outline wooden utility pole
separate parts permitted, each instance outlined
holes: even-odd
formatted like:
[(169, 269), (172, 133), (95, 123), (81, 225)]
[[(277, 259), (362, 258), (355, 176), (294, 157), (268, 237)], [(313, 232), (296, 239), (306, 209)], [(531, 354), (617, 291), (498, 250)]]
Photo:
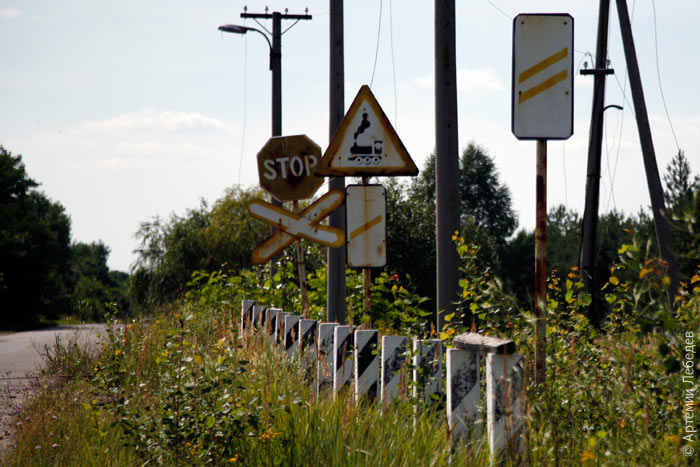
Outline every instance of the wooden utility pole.
[(670, 279), (670, 284), (668, 290), (668, 299), (672, 308), (678, 287), (678, 274), (673, 247), (670, 226), (666, 218), (666, 212), (662, 187), (658, 170), (643, 91), (629, 17), (626, 0), (616, 0), (623, 44), (630, 83), (640, 141), (651, 202), (657, 240), (660, 256), (667, 265), (667, 274)]
[(457, 294), (457, 272), (459, 265), (459, 259), (452, 236), (459, 227), (460, 208), (459, 187), (459, 165), (456, 70), (455, 21), (455, 0), (435, 0), (435, 100), (436, 152), (436, 261), (437, 291), (436, 324), (438, 332), (442, 329), (445, 314), (454, 313)]
[(590, 127), (586, 186), (585, 205), (582, 229), (582, 242), (580, 258), (580, 276), (592, 298), (588, 314), (589, 320), (596, 325), (602, 317), (602, 311), (598, 305), (596, 279), (597, 247), (597, 233), (601, 168), (601, 159), (605, 102), (605, 95), (606, 75), (614, 71), (607, 69), (607, 48), (610, 0), (600, 0), (597, 37), (596, 55), (593, 69), (582, 70), (581, 74), (586, 75), (590, 74), (594, 75), (594, 85), (592, 111)]
[[(330, 0), (329, 23), (330, 48), (329, 127), (329, 140), (332, 140), (345, 115), (344, 100), (344, 47), (343, 0)], [(344, 324), (346, 320), (346, 283), (345, 276), (346, 254), (345, 248), (328, 248), (327, 285), (327, 321)], [(346, 222), (345, 206), (343, 205), (329, 215), (329, 225), (344, 231)], [(344, 177), (330, 177), (329, 184), (329, 190), (345, 190), (345, 182)]]

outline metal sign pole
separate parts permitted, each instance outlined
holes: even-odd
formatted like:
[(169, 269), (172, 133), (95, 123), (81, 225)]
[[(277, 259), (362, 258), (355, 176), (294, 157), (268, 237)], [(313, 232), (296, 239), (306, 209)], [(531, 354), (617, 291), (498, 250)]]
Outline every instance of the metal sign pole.
[(547, 237), (546, 233), (547, 221), (546, 185), (547, 175), (547, 139), (539, 139), (537, 143), (536, 186), (536, 219), (535, 242), (535, 334), (536, 338), (535, 347), (535, 381), (538, 385), (544, 382), (546, 370), (546, 354), (545, 350), (546, 330), (546, 270), (547, 266), (546, 255), (546, 249)]
[[(296, 243), (297, 260), (298, 264), (299, 284), (301, 293), (302, 313), (304, 319), (308, 319), (309, 311), (309, 306), (307, 290), (307, 285), (305, 271), (305, 267), (304, 252), (302, 246), (302, 242), (301, 238), (297, 238)], [(298, 200), (293, 200), (293, 210), (294, 214), (299, 214)]]
[[(364, 307), (365, 313), (369, 314), (371, 307), (371, 269), (368, 267), (363, 267), (363, 279)], [(364, 176), (362, 178), (362, 185), (368, 185), (368, 177)], [(371, 320), (370, 325), (371, 327)]]

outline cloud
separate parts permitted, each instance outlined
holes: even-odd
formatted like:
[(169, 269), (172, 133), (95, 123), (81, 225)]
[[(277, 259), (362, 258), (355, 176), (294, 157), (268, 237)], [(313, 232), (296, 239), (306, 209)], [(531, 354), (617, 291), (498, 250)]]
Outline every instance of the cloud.
[(158, 112), (151, 108), (147, 108), (138, 113), (133, 113), (121, 114), (110, 119), (86, 123), (85, 129), (109, 130), (136, 129), (163, 129), (171, 131), (192, 130), (227, 130), (226, 124), (217, 119), (194, 112), (189, 112), (167, 111)]
[(23, 14), (19, 10), (11, 8), (8, 8), (4, 9), (0, 9), (0, 19), (8, 19), (21, 18)]
[[(476, 91), (497, 92), (504, 89), (504, 85), (494, 69), (488, 68), (479, 68), (477, 69), (461, 69), (457, 71), (457, 81), (458, 91), (462, 92), (467, 91)], [(434, 86), (434, 74), (425, 76), (414, 80), (420, 87), (431, 88)]]

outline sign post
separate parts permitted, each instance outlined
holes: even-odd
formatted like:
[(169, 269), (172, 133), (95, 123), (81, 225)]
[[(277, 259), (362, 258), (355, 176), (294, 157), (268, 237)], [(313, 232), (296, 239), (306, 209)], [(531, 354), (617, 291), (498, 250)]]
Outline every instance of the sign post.
[[(299, 215), (298, 200), (312, 197), (323, 183), (323, 178), (315, 176), (314, 171), (321, 157), (321, 148), (305, 135), (270, 138), (257, 155), (258, 170), (260, 185), (274, 197), (280, 201), (293, 201), (293, 216), (280, 208), (276, 209), (271, 205), (267, 206), (259, 204), (249, 208), (252, 215), (266, 222), (270, 222), (278, 219), (280, 228), (286, 221), (290, 230), (299, 229), (299, 234), (296, 238), (296, 247), (303, 316), (307, 319), (309, 306), (306, 285), (304, 253), (301, 242), (302, 232), (308, 233), (311, 222), (301, 220), (306, 219)], [(332, 233), (326, 231), (326, 235), (311, 235), (312, 241), (321, 241), (327, 237), (333, 242)], [(255, 264), (256, 255), (254, 250), (253, 260)], [(279, 244), (285, 242), (278, 239)], [(316, 225), (317, 231), (321, 227)]]
[(546, 373), (546, 354), (545, 350), (546, 328), (546, 197), (547, 139), (568, 139), (573, 133), (573, 18), (567, 14), (519, 14), (513, 21), (512, 113), (511, 126), (513, 134), (520, 140), (537, 140), (536, 185), (535, 273), (535, 380), (538, 385), (544, 382)]
[(386, 263), (386, 193), (382, 185), (367, 185), (369, 176), (418, 175), (418, 169), (368, 86), (363, 85), (349, 108), (316, 169), (316, 174), (323, 176), (362, 176), (362, 185), (348, 185), (346, 192), (347, 265), (363, 269), (364, 309), (369, 312), (371, 305), (371, 267), (383, 267)]

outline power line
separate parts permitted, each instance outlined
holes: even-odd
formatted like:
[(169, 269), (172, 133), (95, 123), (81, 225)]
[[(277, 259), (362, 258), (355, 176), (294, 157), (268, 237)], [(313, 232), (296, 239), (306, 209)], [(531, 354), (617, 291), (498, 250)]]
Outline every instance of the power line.
[(513, 17), (507, 13), (502, 9), (496, 5), (493, 1), (489, 0), (486, 0), (487, 4), (488, 2), (489, 4), (503, 15), (512, 21)]
[(675, 143), (679, 152), (680, 152), (680, 148), (673, 125), (670, 116), (667, 106), (663, 90), (661, 78), (660, 73), (659, 58), (658, 47), (657, 24), (656, 10), (655, 5), (655, 1), (653, 0), (651, 2), (653, 11), (654, 29), (655, 52), (656, 60), (656, 68), (659, 88), (662, 101), (665, 111), (671, 130)]
[(381, 30), (382, 14), (383, 4), (383, 0), (380, 0), (379, 16), (377, 32), (377, 37), (375, 54), (374, 63), (372, 71), (372, 74), (370, 82), (370, 89), (372, 86), (375, 74), (378, 56), (379, 48), (379, 43)]

